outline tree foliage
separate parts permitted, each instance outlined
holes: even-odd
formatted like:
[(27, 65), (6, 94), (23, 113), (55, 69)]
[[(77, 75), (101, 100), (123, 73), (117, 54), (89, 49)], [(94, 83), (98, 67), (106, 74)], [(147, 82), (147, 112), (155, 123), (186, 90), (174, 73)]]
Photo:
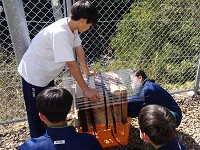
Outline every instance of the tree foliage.
[(114, 56), (116, 61), (126, 61), (127, 66), (131, 67), (135, 69), (141, 68), (148, 72), (152, 77), (158, 77), (157, 80), (166, 80), (170, 83), (184, 82), (187, 78), (194, 79), (195, 73), (198, 57), (199, 46), (200, 42), (199, 35), (199, 23), (198, 23), (200, 14), (199, 9), (199, 2), (196, 0), (175, 0), (154, 0), (148, 1), (144, 0), (140, 0), (134, 2), (131, 7), (130, 13), (126, 14), (122, 20), (117, 24), (117, 30), (116, 35), (112, 36), (110, 45), (114, 50)]

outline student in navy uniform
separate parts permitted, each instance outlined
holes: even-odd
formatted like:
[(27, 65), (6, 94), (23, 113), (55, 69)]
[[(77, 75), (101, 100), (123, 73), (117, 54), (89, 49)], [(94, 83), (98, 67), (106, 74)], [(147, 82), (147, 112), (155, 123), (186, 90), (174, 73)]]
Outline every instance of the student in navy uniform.
[(150, 144), (151, 144), (150, 150), (187, 150), (185, 146), (174, 138), (176, 127), (176, 120), (174, 116), (170, 111), (168, 108), (160, 106), (161, 105), (147, 105), (142, 108), (139, 114), (138, 121), (140, 129), (140, 136), (142, 140)]
[(174, 115), (176, 119), (177, 124), (177, 128), (180, 124), (182, 119), (182, 113), (180, 108), (176, 102), (170, 94), (158, 84), (154, 83), (156, 81), (153, 81), (148, 78), (147, 77), (144, 71), (140, 70), (137, 70), (134, 75), (131, 77), (134, 82), (138, 82), (137, 81), (143, 86), (140, 92), (139, 98), (140, 96), (141, 100), (139, 101), (133, 101), (128, 103), (128, 116), (133, 117), (138, 117), (139, 111), (145, 106), (151, 104), (157, 104), (168, 108)]
[(51, 87), (46, 89), (37, 95), (36, 100), (36, 107), (39, 113), (39, 116), (42, 121), (48, 126), (45, 134), (44, 135), (37, 138), (32, 138), (29, 140), (24, 142), (18, 149), (19, 150), (103, 150), (103, 149), (98, 141), (93, 135), (84, 133), (80, 133), (76, 132), (74, 127), (72, 126), (67, 126), (67, 123), (66, 118), (71, 108), (73, 98), (69, 91), (63, 88), (62, 88)]

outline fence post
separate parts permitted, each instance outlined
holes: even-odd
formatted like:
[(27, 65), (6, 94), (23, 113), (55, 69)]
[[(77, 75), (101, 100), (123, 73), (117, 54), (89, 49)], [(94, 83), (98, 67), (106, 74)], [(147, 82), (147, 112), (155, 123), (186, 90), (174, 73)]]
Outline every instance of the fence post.
[(30, 38), (26, 21), (25, 16), (22, 0), (3, 0), (3, 5), (5, 12), (6, 17), (8, 25), (12, 43), (14, 48), (15, 58), (16, 56), (17, 65), (19, 65), (19, 63), (24, 53), (28, 47), (30, 43)]
[(199, 91), (199, 86), (200, 72), (200, 54), (199, 56), (199, 60), (197, 68), (196, 78), (195, 79), (194, 90), (195, 94), (199, 94), (198, 89)]
[(72, 1), (73, 0), (66, 0), (67, 10), (67, 15), (68, 17), (71, 13)]
[(61, 8), (60, 1), (58, 0), (51, 0), (53, 12), (54, 18), (56, 22), (59, 18), (60, 19), (64, 17), (63, 16)]

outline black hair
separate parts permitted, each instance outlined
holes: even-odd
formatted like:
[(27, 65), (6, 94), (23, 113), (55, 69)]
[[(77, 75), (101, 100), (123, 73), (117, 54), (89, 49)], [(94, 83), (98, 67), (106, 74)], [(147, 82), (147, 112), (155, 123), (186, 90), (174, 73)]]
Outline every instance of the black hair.
[(166, 108), (159, 105), (146, 105), (146, 106), (142, 108), (139, 114), (138, 120), (139, 122), (140, 129), (142, 133), (146, 133), (152, 142), (156, 145), (160, 145), (165, 144), (169, 142), (174, 138), (176, 127), (176, 120), (172, 113)]
[[(143, 79), (145, 80), (147, 77), (146, 73), (142, 70), (137, 70), (135, 73), (136, 78), (137, 77), (142, 76)], [(150, 79), (151, 82), (155, 83), (155, 80), (154, 79)]]
[(38, 111), (39, 112), (45, 115), (48, 120), (53, 123), (58, 123), (58, 122), (66, 120), (67, 115), (69, 112), (70, 111), (73, 99), (73, 98), (70, 92), (63, 88), (51, 87), (49, 88), (48, 88), (39, 93), (36, 97), (36, 107)]
[(143, 76), (141, 77), (145, 80), (147, 77), (144, 71), (142, 70), (137, 70), (135, 73), (136, 77)]
[(91, 23), (92, 25), (96, 25), (98, 21), (99, 17), (98, 12), (94, 5), (92, 5), (92, 3), (90, 1), (86, 0), (80, 0), (73, 4), (73, 5), (71, 9), (71, 19), (77, 21), (82, 18), (87, 19), (87, 24)]

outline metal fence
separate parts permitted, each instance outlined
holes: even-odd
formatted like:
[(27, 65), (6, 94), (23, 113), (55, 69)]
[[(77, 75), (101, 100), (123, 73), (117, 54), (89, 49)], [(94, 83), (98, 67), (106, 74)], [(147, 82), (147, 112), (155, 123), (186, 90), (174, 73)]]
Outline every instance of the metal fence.
[[(169, 91), (173, 93), (183, 91), (193, 90), (197, 91), (199, 87), (199, 48), (200, 40), (199, 36), (200, 30), (200, 4), (199, 0), (153, 0), (149, 1), (143, 0), (139, 1), (135, 0), (91, 0), (98, 10), (100, 14), (100, 18), (99, 23), (88, 31), (81, 34), (87, 58), (87, 62), (91, 69), (100, 72), (129, 68), (134, 69), (141, 69), (145, 70), (149, 77), (156, 79), (156, 82), (160, 84)], [(20, 78), (17, 69), (17, 65), (15, 57), (14, 50), (10, 35), (3, 5), (1, 0), (0, 1), (0, 60), (1, 58), (0, 67), (0, 123), (2, 124), (20, 120), (26, 117)], [(75, 1), (65, 0), (22, 0), (25, 13), (26, 21), (31, 39), (43, 28), (60, 18), (65, 17), (69, 14), (70, 6)], [(62, 72), (56, 82), (60, 87)]]

